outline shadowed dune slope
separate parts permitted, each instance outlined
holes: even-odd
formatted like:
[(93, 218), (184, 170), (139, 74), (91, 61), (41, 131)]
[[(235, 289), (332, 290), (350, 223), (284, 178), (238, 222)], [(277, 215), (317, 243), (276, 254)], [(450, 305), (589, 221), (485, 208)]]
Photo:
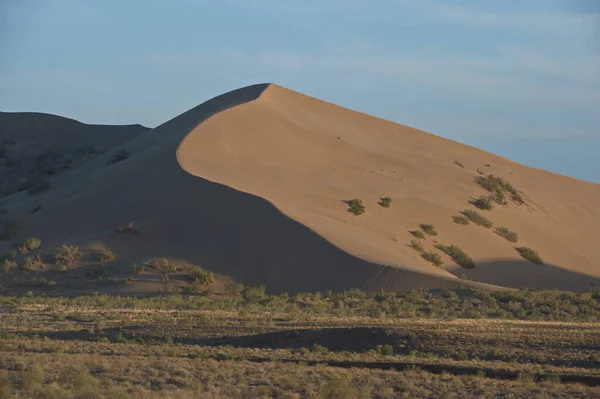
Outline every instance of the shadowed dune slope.
[[(219, 280), (266, 285), (271, 293), (353, 288), (399, 290), (414, 288), (453, 288), (459, 284), (494, 289), (496, 285), (512, 287), (529, 286), (581, 290), (598, 283), (600, 250), (595, 244), (600, 220), (600, 186), (522, 166), (491, 154), (420, 131), (326, 103), (274, 85), (261, 84), (240, 89), (216, 97), (154, 129), (141, 133), (120, 146), (133, 154), (128, 160), (107, 166), (108, 152), (53, 180), (53, 189), (33, 197), (18, 192), (3, 201), (11, 216), (23, 221), (17, 240), (38, 235), (49, 248), (67, 242), (91, 248), (111, 247), (118, 254), (117, 267), (127, 271), (132, 263), (155, 257), (191, 262), (216, 273)], [(504, 178), (523, 191), (526, 205), (498, 206), (486, 215), (498, 226), (505, 226), (519, 233), (520, 243), (512, 244), (491, 231), (472, 224), (464, 226), (453, 223), (452, 216), (464, 209), (474, 209), (468, 200), (487, 193), (474, 182), (478, 169)], [(434, 242), (462, 247), (478, 265), (466, 271), (440, 252), (445, 264), (440, 269), (425, 261), (409, 244), (419, 223), (434, 223), (439, 234), (422, 241), (426, 250), (433, 250)], [(535, 266), (523, 260), (515, 250), (517, 244), (536, 249), (547, 264)], [(344, 199), (361, 198), (367, 211), (358, 217), (348, 212)], [(116, 235), (115, 226), (134, 220), (140, 235)], [(155, 289), (150, 282), (132, 287), (116, 286), (111, 289), (127, 291)], [(394, 199), (390, 208), (380, 207), (376, 202), (385, 195)], [(28, 215), (27, 210), (37, 203), (45, 204), (41, 211)], [(476, 281), (457, 279), (462, 275)]]

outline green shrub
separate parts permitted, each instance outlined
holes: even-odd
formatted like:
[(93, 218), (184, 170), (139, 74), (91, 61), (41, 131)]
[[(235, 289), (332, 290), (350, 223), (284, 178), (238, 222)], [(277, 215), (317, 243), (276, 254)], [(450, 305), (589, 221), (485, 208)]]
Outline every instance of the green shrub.
[(414, 230), (409, 232), (415, 237), (419, 239), (425, 239), (426, 237), (422, 230)]
[(98, 259), (99, 262), (104, 263), (111, 261), (115, 259), (116, 259), (116, 254), (112, 250), (107, 248), (100, 253)]
[(138, 234), (139, 232), (139, 230), (135, 229), (134, 226), (135, 222), (129, 222), (129, 223), (122, 225), (118, 226), (118, 228), (116, 230), (117, 233), (127, 233)]
[(251, 302), (259, 301), (266, 298), (266, 289), (265, 285), (261, 285), (259, 286), (250, 286), (244, 287), (243, 294), (242, 294), (244, 299), (248, 301), (253, 301)]
[(449, 246), (445, 246), (440, 244), (436, 244), (435, 247), (443, 252), (447, 255), (451, 257), (455, 263), (466, 269), (473, 269), (475, 266), (475, 262), (460, 248), (453, 245)]
[(475, 181), (482, 187), (491, 193), (492, 193), (492, 198), (497, 202), (504, 205), (504, 193), (507, 192), (509, 193), (513, 201), (519, 204), (523, 204), (524, 200), (517, 190), (509, 183), (498, 177), (491, 175), (486, 176), (478, 176)]
[(61, 265), (67, 266), (77, 261), (81, 258), (81, 253), (78, 247), (74, 246), (71, 246), (64, 244), (56, 250), (54, 255), (56, 264)]
[(455, 223), (462, 225), (467, 225), (470, 223), (468, 218), (464, 216), (460, 215), (458, 216), (453, 216), (452, 218)]
[(379, 205), (385, 208), (389, 208), (391, 205), (392, 199), (389, 197), (382, 197), (380, 200)]
[(13, 260), (6, 258), (3, 262), (2, 269), (4, 273), (9, 273), (9, 272), (17, 267), (17, 263)]
[(199, 267), (194, 266), (190, 269), (189, 274), (194, 283), (204, 286), (213, 282), (214, 281), (214, 277), (213, 273), (204, 270)]
[(443, 265), (443, 262), (439, 254), (436, 253), (432, 251), (425, 251), (422, 253), (422, 257), (436, 266), (439, 267)]
[(419, 226), (427, 235), (432, 236), (437, 236), (438, 234), (433, 224), (420, 224)]
[(38, 255), (34, 255), (36, 256), (26, 257), (24, 263), (22, 267), (22, 271), (25, 272), (29, 272), (33, 271), (42, 267), (42, 261), (40, 256)]
[(172, 273), (177, 271), (177, 266), (174, 264), (169, 262), (168, 259), (164, 258), (159, 258), (161, 259), (156, 259), (150, 260), (146, 262), (146, 265), (152, 268), (159, 269), (168, 272)]
[(365, 207), (360, 199), (352, 199), (346, 203), (350, 206), (349, 207), (348, 211), (358, 216), (364, 213), (366, 208)]
[(518, 240), (518, 234), (509, 230), (505, 227), (500, 227), (495, 229), (496, 234), (497, 234), (502, 237), (511, 242), (516, 243)]
[(225, 290), (227, 294), (228, 295), (233, 297), (236, 296), (241, 296), (244, 291), (244, 284), (242, 283), (234, 284), (236, 283), (230, 283), (225, 286)]
[(517, 247), (516, 249), (519, 254), (525, 259), (526, 259), (535, 264), (543, 264), (543, 261), (539, 254), (535, 250), (525, 247)]
[(472, 201), (471, 203), (478, 208), (482, 210), (491, 210), (493, 209), (493, 205), (492, 200), (490, 196), (480, 196), (480, 197)]
[(424, 249), (421, 243), (417, 240), (411, 240), (410, 247), (418, 251), (419, 252), (423, 252), (424, 250)]
[(109, 165), (117, 163), (127, 159), (131, 156), (129, 152), (126, 150), (119, 150), (118, 152), (114, 153), (111, 157), (107, 162), (107, 165)]
[(136, 263), (135, 262), (132, 266), (132, 273), (135, 274), (139, 274), (144, 272), (145, 270), (145, 269), (144, 265), (139, 265)]
[(472, 222), (480, 226), (482, 226), (486, 228), (491, 228), (494, 224), (488, 219), (484, 216), (477, 212), (472, 210), (465, 210), (461, 212), (464, 216), (465, 216)]
[(19, 247), (19, 252), (23, 254), (25, 254), (29, 252), (39, 248), (41, 245), (41, 240), (36, 238), (27, 238)]

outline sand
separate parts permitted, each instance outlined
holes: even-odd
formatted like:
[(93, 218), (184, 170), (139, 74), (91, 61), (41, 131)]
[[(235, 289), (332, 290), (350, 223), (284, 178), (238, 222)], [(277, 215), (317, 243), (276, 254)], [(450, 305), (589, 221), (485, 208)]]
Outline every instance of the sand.
[[(42, 239), (47, 250), (66, 242), (93, 249), (111, 247), (118, 255), (113, 276), (125, 279), (132, 263), (159, 256), (193, 263), (217, 274), (216, 291), (226, 283), (265, 284), (270, 292), (342, 290), (352, 288), (398, 290), (417, 288), (451, 288), (462, 285), (492, 289), (528, 287), (584, 290), (600, 286), (600, 248), (597, 244), (600, 225), (600, 185), (521, 165), (470, 146), (324, 102), (270, 83), (242, 88), (212, 99), (156, 128), (138, 134), (88, 162), (52, 179), (53, 189), (31, 197), (21, 192), (2, 199), (9, 215), (23, 221), (16, 241), (33, 235)], [(504, 226), (520, 234), (516, 245), (481, 226), (456, 224), (451, 217), (466, 209), (476, 209), (469, 201), (487, 192), (474, 182), (480, 172), (504, 178), (523, 193), (525, 205), (509, 204), (484, 213), (497, 227)], [(437, 251), (445, 263), (436, 268), (408, 245), (419, 223), (434, 223), (439, 235), (422, 240), (425, 249)], [(149, 275), (132, 285), (116, 284), (101, 289), (109, 292), (150, 293), (159, 288), (158, 277)], [(467, 271), (434, 248), (435, 243), (458, 246), (471, 256), (477, 266)], [(541, 266), (528, 262), (516, 252), (515, 245), (535, 249), (545, 261)], [(361, 198), (367, 211), (358, 217), (349, 212), (345, 200)], [(106, 160), (119, 148), (128, 150), (133, 157), (107, 167)], [(114, 234), (117, 225), (135, 220), (139, 235)], [(391, 208), (378, 206), (380, 197), (392, 197)], [(43, 210), (29, 215), (27, 210), (40, 202)], [(77, 288), (77, 275), (69, 283)]]

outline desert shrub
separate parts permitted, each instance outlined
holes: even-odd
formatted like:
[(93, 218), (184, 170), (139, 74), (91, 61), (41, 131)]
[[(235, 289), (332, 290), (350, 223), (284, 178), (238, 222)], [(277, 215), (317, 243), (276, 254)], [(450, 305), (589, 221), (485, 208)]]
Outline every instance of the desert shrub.
[(385, 208), (389, 208), (391, 205), (392, 199), (389, 197), (382, 197), (380, 200), (379, 205)]
[(497, 234), (502, 237), (511, 242), (516, 243), (518, 240), (518, 234), (514, 232), (509, 230), (505, 227), (500, 227), (495, 229), (496, 234)]
[(458, 247), (453, 245), (449, 246), (442, 245), (440, 244), (436, 244), (435, 247), (443, 252), (447, 255), (451, 257), (453, 261), (462, 267), (466, 269), (472, 269), (475, 267), (475, 263), (463, 250)]
[(134, 226), (135, 222), (129, 222), (129, 223), (122, 225), (118, 226), (118, 228), (116, 230), (117, 233), (127, 233), (138, 234), (139, 232), (139, 230), (135, 229)]
[(26, 281), (27, 286), (28, 285), (37, 286), (46, 286), (46, 287), (50, 286), (54, 286), (56, 285), (56, 281), (48, 279), (44, 277), (33, 277)]
[(459, 275), (459, 278), (465, 280), (472, 281), (473, 279), (469, 275), (462, 273), (464, 274)]
[(8, 249), (4, 256), (4, 259), (15, 260), (17, 256), (17, 250), (15, 249), (10, 249), (9, 251)]
[(204, 270), (199, 267), (193, 266), (189, 271), (189, 275), (193, 282), (202, 286), (212, 283), (214, 281), (214, 277), (213, 273)]
[(144, 272), (145, 270), (145, 269), (144, 265), (139, 265), (136, 263), (135, 262), (132, 266), (132, 273), (135, 274), (139, 274)]
[(439, 267), (443, 265), (443, 262), (439, 254), (436, 253), (432, 251), (426, 251), (422, 252), (422, 257), (436, 266)]
[(492, 193), (492, 198), (497, 202), (501, 204), (505, 204), (504, 197), (504, 193), (507, 192), (509, 193), (513, 201), (519, 204), (523, 204), (524, 200), (517, 190), (509, 183), (498, 177), (491, 175), (486, 176), (478, 176), (475, 181), (482, 187), (491, 193)]
[(31, 177), (21, 186), (21, 190), (26, 190), (27, 194), (33, 195), (44, 192), (50, 189), (51, 185), (46, 178), (40, 175), (35, 175)]
[(81, 253), (78, 247), (74, 246), (71, 246), (64, 244), (56, 250), (54, 255), (56, 264), (60, 265), (64, 265), (66, 266), (71, 264), (75, 262), (81, 258)]
[(38, 255), (34, 255), (36, 256), (26, 257), (24, 263), (22, 267), (22, 271), (25, 272), (29, 272), (33, 271), (42, 267), (42, 261), (40, 256)]
[(424, 249), (421, 243), (417, 240), (411, 240), (410, 247), (418, 251), (419, 252), (423, 252), (424, 250)]
[(159, 269), (168, 272), (172, 273), (177, 271), (177, 267), (175, 263), (171, 263), (165, 258), (161, 258), (159, 259), (153, 259), (146, 262), (146, 265), (152, 268)]
[(535, 264), (543, 264), (543, 261), (539, 254), (535, 250), (525, 247), (517, 247), (516, 249), (519, 254), (525, 259), (526, 259)]
[(5, 221), (2, 225), (2, 227), (0, 235), (0, 239), (8, 240), (16, 236), (18, 233), (20, 227), (20, 223), (16, 220), (12, 219)]
[(479, 169), (477, 169), (477, 173), (481, 175), (484, 175), (484, 172)]
[(228, 295), (233, 297), (234, 296), (241, 296), (244, 291), (244, 284), (242, 283), (234, 284), (236, 283), (230, 283), (225, 286), (225, 290), (227, 294)]
[(456, 160), (455, 159), (454, 164), (462, 168), (464, 168), (464, 166), (460, 161)]
[(119, 151), (113, 154), (110, 159), (107, 160), (107, 165), (109, 165), (117, 163), (127, 159), (131, 156), (129, 152), (125, 150), (119, 150)]
[(464, 216), (465, 216), (472, 222), (480, 226), (482, 226), (486, 228), (491, 228), (494, 224), (488, 219), (484, 216), (477, 212), (472, 210), (465, 210), (461, 212)]
[(409, 232), (415, 237), (419, 239), (425, 239), (426, 237), (423, 231), (419, 230), (414, 230)]
[(107, 248), (100, 253), (98, 259), (99, 262), (104, 263), (111, 261), (115, 259), (116, 259), (116, 254), (111, 249)]
[(462, 225), (467, 225), (470, 223), (468, 218), (464, 216), (460, 215), (458, 216), (453, 216), (452, 218), (455, 223)]
[(19, 252), (23, 254), (25, 254), (29, 252), (39, 248), (41, 245), (41, 240), (36, 238), (27, 238), (19, 247)]
[(349, 207), (348, 211), (358, 216), (364, 213), (366, 208), (365, 207), (360, 199), (352, 199), (347, 202), (347, 203)]
[(131, 285), (136, 281), (131, 277), (130, 276), (126, 278), (125, 283), (125, 284), (129, 286), (130, 285)]
[(266, 289), (265, 285), (261, 285), (257, 286), (245, 286), (242, 295), (245, 300), (253, 302), (259, 301), (266, 298)]
[(43, 209), (42, 206), (39, 205), (35, 207), (31, 209), (30, 209), (28, 213), (31, 214), (35, 213), (42, 209)]
[(13, 260), (7, 258), (3, 261), (2, 265), (2, 269), (4, 273), (9, 273), (9, 272), (17, 267), (17, 263)]
[(491, 210), (493, 209), (493, 205), (492, 200), (490, 196), (480, 196), (480, 197), (472, 201), (471, 203), (478, 208), (482, 210)]
[(437, 236), (438, 233), (437, 232), (434, 225), (432, 224), (424, 224), (424, 223), (419, 225), (420, 227), (427, 235), (432, 236)]

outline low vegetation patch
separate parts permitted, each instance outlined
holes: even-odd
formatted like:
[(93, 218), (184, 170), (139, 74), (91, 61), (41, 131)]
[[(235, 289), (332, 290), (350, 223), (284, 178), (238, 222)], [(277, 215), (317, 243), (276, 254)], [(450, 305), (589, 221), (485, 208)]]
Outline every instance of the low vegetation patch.
[(443, 252), (447, 255), (451, 257), (453, 261), (462, 267), (466, 269), (472, 269), (476, 266), (475, 263), (470, 256), (465, 253), (462, 249), (454, 245), (447, 246), (439, 244), (436, 244), (435, 247)]
[(489, 211), (493, 209), (493, 205), (491, 196), (480, 196), (480, 197), (470, 202), (479, 209), (483, 210), (487, 210)]
[(56, 250), (54, 255), (55, 259), (57, 265), (62, 265), (66, 266), (70, 265), (74, 263), (80, 259), (82, 255), (78, 247), (64, 244)]
[(438, 234), (433, 224), (420, 224), (419, 226), (427, 235), (432, 236), (437, 236)]
[(544, 263), (538, 252), (530, 248), (524, 247), (517, 247), (516, 249), (519, 254), (525, 259), (530, 261), (531, 263), (538, 264), (542, 264)]
[(25, 272), (31, 272), (42, 268), (43, 264), (42, 260), (39, 254), (34, 256), (26, 257), (24, 263), (22, 267), (22, 271)]
[(108, 248), (104, 250), (99, 254), (98, 262), (104, 263), (112, 261), (112, 260), (116, 259), (116, 254), (110, 249)]
[(126, 224), (118, 226), (116, 230), (117, 233), (128, 233), (137, 234), (140, 232), (134, 227), (135, 221), (134, 223), (133, 221)]
[(152, 268), (162, 270), (169, 273), (173, 273), (177, 271), (178, 269), (176, 264), (172, 263), (170, 263), (168, 259), (164, 258), (159, 258), (161, 259), (153, 259), (146, 262), (147, 266)]
[(420, 242), (421, 241), (416, 240), (411, 240), (411, 242), (409, 246), (414, 249), (418, 251), (418, 252), (422, 252), (425, 250)]
[(126, 150), (122, 149), (124, 150), (120, 150), (112, 155), (110, 159), (109, 158), (106, 165), (110, 165), (118, 163), (130, 158), (130, 153)]
[(385, 208), (389, 208), (391, 205), (392, 199), (389, 197), (382, 197), (380, 200), (379, 205)]
[(504, 195), (506, 193), (508, 193), (511, 199), (518, 204), (523, 204), (524, 200), (518, 191), (511, 184), (500, 178), (492, 175), (486, 176), (478, 176), (475, 181), (482, 187), (491, 193), (494, 200), (500, 204), (505, 204)]
[(468, 218), (466, 216), (460, 215), (456, 215), (458, 216), (453, 216), (452, 218), (455, 223), (462, 225), (467, 225), (470, 223)]
[(464, 166), (460, 161), (456, 160), (455, 162), (454, 160), (455, 165), (460, 166), (458, 167), (464, 168)]
[(440, 267), (444, 264), (439, 254), (435, 252), (431, 251), (425, 251), (423, 252), (422, 253), (422, 257), (433, 264), (438, 267)]
[(8, 273), (13, 270), (17, 268), (17, 263), (13, 260), (7, 258), (6, 257), (2, 263), (2, 270), (4, 273)]
[(461, 212), (461, 213), (471, 221), (477, 225), (482, 226), (486, 228), (490, 228), (494, 225), (493, 224), (489, 219), (477, 212), (472, 210), (465, 210)]
[(349, 207), (348, 211), (358, 216), (364, 213), (366, 208), (365, 207), (360, 199), (352, 199), (347, 202), (347, 203)]
[(19, 252), (23, 254), (27, 254), (29, 252), (38, 249), (41, 245), (41, 240), (36, 238), (27, 238), (19, 247)]
[(518, 234), (512, 231), (511, 231), (505, 227), (500, 227), (495, 229), (496, 234), (497, 234), (502, 237), (509, 241), (514, 243), (518, 242)]
[(189, 270), (189, 275), (193, 282), (202, 286), (208, 285), (214, 281), (214, 276), (212, 272), (205, 271), (201, 268), (196, 266), (192, 266)]
[(414, 230), (409, 232), (415, 237), (419, 239), (424, 239), (426, 238), (425, 233), (421, 230), (417, 229), (419, 230)]

